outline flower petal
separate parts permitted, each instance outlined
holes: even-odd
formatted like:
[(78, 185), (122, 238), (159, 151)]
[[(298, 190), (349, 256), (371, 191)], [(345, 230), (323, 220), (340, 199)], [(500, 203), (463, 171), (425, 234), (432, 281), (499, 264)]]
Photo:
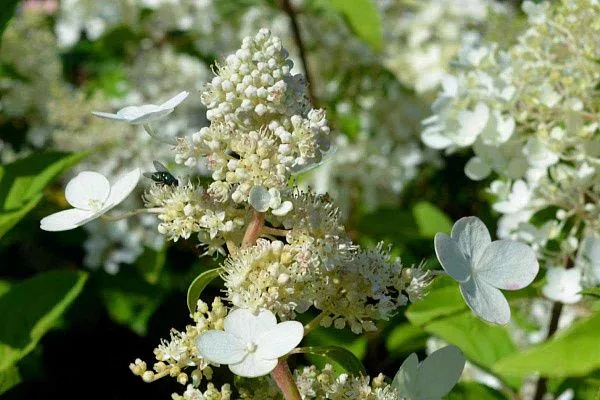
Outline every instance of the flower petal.
[(149, 105), (133, 106), (125, 107), (117, 112), (117, 115), (121, 117), (126, 120), (132, 124), (142, 124), (157, 120), (171, 113), (174, 109), (166, 109), (156, 105), (148, 104)]
[(461, 251), (456, 241), (444, 233), (436, 233), (434, 240), (434, 246), (437, 257), (442, 267), (451, 277), (460, 282), (466, 281), (470, 275), (470, 264)]
[(482, 180), (489, 176), (492, 170), (491, 167), (480, 158), (476, 156), (470, 159), (465, 166), (464, 169), (466, 176), (475, 181)]
[(530, 284), (536, 276), (539, 270), (539, 265), (534, 250), (530, 247), (524, 244), (510, 240), (499, 240), (491, 243), (485, 250), (483, 254), (473, 267), (473, 272), (480, 279), (497, 288), (508, 290), (518, 290)]
[(106, 206), (102, 208), (104, 213), (119, 204), (134, 190), (141, 176), (141, 169), (138, 168), (123, 175), (117, 179), (110, 189), (110, 193), (108, 198), (106, 202)]
[(400, 367), (393, 380), (392, 385), (398, 392), (399, 395), (409, 398), (413, 398), (415, 396), (417, 389), (416, 385), (417, 381), (418, 369), (419, 362), (415, 353), (411, 353), (404, 361)]
[(460, 349), (455, 346), (449, 345), (430, 354), (421, 364), (418, 371), (416, 384), (417, 392), (417, 398), (430, 399), (440, 399), (451, 391), (458, 381), (464, 368), (465, 362), (465, 358)]
[(182, 91), (170, 99), (161, 104), (160, 107), (164, 109), (173, 109), (186, 99), (189, 94), (190, 93), (186, 91)]
[(259, 185), (255, 185), (250, 189), (248, 202), (256, 211), (263, 212), (267, 211), (269, 209), (272, 198), (272, 196), (267, 189)]
[(265, 309), (261, 309), (257, 315), (253, 314), (250, 310), (241, 308), (234, 310), (228, 314), (224, 321), (224, 330), (234, 335), (240, 339), (245, 343), (253, 343), (264, 333), (276, 327), (277, 323), (275, 315), (271, 312)]
[(262, 334), (255, 342), (257, 346), (257, 356), (266, 359), (275, 359), (287, 354), (301, 342), (304, 334), (304, 329), (302, 323), (295, 321), (287, 321), (278, 324), (270, 330)]
[(488, 229), (478, 217), (465, 217), (458, 220), (454, 225), (452, 229), (451, 236), (457, 242), (460, 249), (471, 264), (478, 260), (485, 249), (491, 242), (491, 238)]
[(124, 118), (116, 114), (103, 112), (92, 111), (92, 114), (99, 117), (108, 119), (117, 120), (124, 120)]
[(242, 362), (229, 365), (229, 369), (234, 373), (239, 376), (252, 378), (262, 376), (268, 374), (276, 367), (278, 360), (276, 359), (262, 359), (257, 356), (256, 353), (250, 353)]
[(460, 284), (460, 290), (467, 304), (477, 316), (486, 321), (499, 324), (507, 324), (510, 320), (510, 308), (506, 299), (500, 290), (484, 282), (478, 280), (473, 275), (469, 281)]
[(110, 191), (110, 184), (106, 177), (99, 173), (91, 171), (83, 171), (67, 183), (65, 190), (65, 197), (69, 204), (76, 208), (83, 210), (92, 210), (94, 206), (98, 209), (101, 208), (108, 198)]
[(40, 229), (47, 231), (62, 231), (74, 229), (88, 222), (101, 214), (90, 210), (83, 210), (72, 208), (55, 213), (43, 218), (40, 222)]
[(241, 362), (247, 354), (245, 343), (230, 333), (218, 330), (210, 330), (200, 334), (196, 339), (196, 345), (201, 356), (211, 362), (221, 364), (229, 364)]

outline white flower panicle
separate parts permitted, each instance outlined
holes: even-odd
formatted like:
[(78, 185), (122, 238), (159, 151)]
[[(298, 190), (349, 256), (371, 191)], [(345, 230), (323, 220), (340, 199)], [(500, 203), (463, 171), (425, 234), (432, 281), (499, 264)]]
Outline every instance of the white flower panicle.
[(205, 157), (214, 180), (207, 191), (218, 200), (224, 201), (230, 197), (237, 203), (248, 201), (251, 189), (258, 186), (267, 190), (283, 188), (288, 182), (293, 172), (306, 168), (322, 159), (322, 154), (329, 146), (327, 139), (329, 132), (324, 110), (310, 109), (310, 104), (306, 96), (306, 84), (300, 75), (291, 75), (292, 63), (279, 38), (273, 37), (267, 29), (263, 29), (253, 38), (245, 38), (241, 49), (226, 58), (225, 63), (218, 67), (218, 73), (202, 94), (202, 100), (208, 109), (207, 116), (211, 123), (209, 127), (203, 128), (190, 139), (181, 139), (177, 148), (176, 162), (192, 165), (201, 157)]
[[(278, 358), (285, 356), (300, 342), (305, 328), (298, 322), (290, 320), (312, 307), (321, 313), (312, 325), (333, 326), (339, 329), (347, 327), (356, 334), (376, 330), (375, 321), (388, 319), (402, 306), (423, 296), (430, 281), (430, 275), (419, 268), (404, 268), (399, 258), (393, 257), (383, 244), (365, 250), (354, 244), (343, 226), (339, 212), (328, 196), (288, 187), (292, 174), (318, 163), (327, 147), (326, 138), (329, 132), (324, 111), (310, 108), (303, 77), (290, 75), (291, 63), (279, 40), (263, 29), (254, 38), (246, 38), (240, 50), (228, 57), (202, 95), (210, 125), (188, 139), (180, 138), (176, 149), (176, 161), (192, 169), (202, 157), (210, 171), (212, 182), (206, 186), (190, 183), (154, 184), (144, 193), (145, 205), (159, 215), (158, 231), (172, 240), (187, 239), (196, 233), (200, 242), (208, 246), (208, 252), (220, 251), (227, 256), (220, 269), (225, 285), (225, 298), (234, 308), (219, 326), (203, 331), (188, 327), (185, 333), (174, 332), (171, 341), (159, 346), (157, 356), (168, 356), (168, 360), (190, 359), (190, 354), (201, 357), (194, 364), (228, 365), (233, 374), (244, 377), (262, 377), (276, 368)], [(343, 375), (329, 380), (326, 398), (341, 399), (359, 391), (363, 399), (384, 400), (396, 398), (395, 390), (382, 384), (381, 376), (376, 386), (366, 377), (353, 378)], [(194, 380), (183, 396), (204, 396)], [(190, 350), (189, 340), (195, 334), (196, 349)], [(255, 398), (269, 398), (267, 389)], [(240, 390), (241, 398), (252, 398), (250, 394)], [(177, 380), (186, 385), (188, 380), (183, 377)]]
[(294, 205), (293, 211), (282, 217), (273, 216), (266, 220), (285, 233), (285, 241), (260, 239), (256, 245), (230, 254), (223, 266), (223, 276), (229, 300), (235, 306), (255, 310), (266, 308), (285, 319), (294, 318), (297, 313), (302, 313), (312, 306), (325, 314), (320, 324), (341, 329), (347, 326), (355, 333), (375, 330), (375, 320), (387, 319), (400, 307), (407, 304), (408, 300), (402, 293), (408, 293), (413, 301), (422, 297), (429, 283), (429, 276), (417, 268), (403, 268), (399, 259), (393, 259), (381, 244), (372, 249), (364, 250), (353, 244), (340, 223), (338, 212), (326, 197), (296, 190), (290, 199)]
[[(456, 71), (443, 79), (443, 88), (433, 106), (434, 115), (424, 121), (422, 139), (429, 147), (451, 151), (470, 147), (475, 155), (465, 166), (465, 174), (473, 180), (485, 179), (493, 173), (499, 178), (490, 184), (489, 191), (498, 199), (492, 208), (505, 215), (500, 221), (500, 234), (530, 243), (544, 264), (555, 267), (576, 256), (583, 236), (596, 236), (600, 233), (598, 201), (600, 197), (597, 166), (600, 153), (598, 86), (600, 82), (600, 64), (597, 60), (600, 52), (600, 5), (596, 0), (565, 0), (558, 3), (537, 4), (526, 0), (522, 6), (528, 17), (529, 26), (509, 49), (503, 50), (495, 43), (464, 47), (459, 55)], [(583, 286), (595, 284), (582, 273)], [(562, 272), (563, 277), (576, 278), (576, 272)], [(557, 269), (549, 276), (559, 282)], [(556, 292), (557, 286), (548, 284), (549, 292)], [(548, 294), (558, 299), (559, 295)]]
[[(386, 66), (398, 76), (402, 82), (415, 89), (419, 93), (427, 93), (437, 89), (452, 60), (458, 52), (461, 43), (472, 43), (480, 40), (484, 32), (491, 29), (491, 21), (498, 19), (506, 19), (515, 18), (505, 4), (491, 0), (424, 0), (416, 2), (392, 2), (380, 1), (383, 15), (392, 14), (397, 18), (384, 18)], [(505, 34), (510, 30), (504, 29)]]

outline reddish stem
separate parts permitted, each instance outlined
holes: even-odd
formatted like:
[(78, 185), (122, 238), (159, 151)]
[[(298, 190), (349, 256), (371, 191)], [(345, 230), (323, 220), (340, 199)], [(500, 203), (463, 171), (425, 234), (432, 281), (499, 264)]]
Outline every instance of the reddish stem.
[(241, 247), (246, 248), (251, 246), (255, 244), (257, 240), (261, 235), (264, 224), (264, 213), (254, 211), (252, 219), (247, 228), (243, 238)]
[(301, 396), (286, 361), (283, 359), (279, 359), (276, 367), (271, 373), (283, 395), (286, 400), (301, 400)]

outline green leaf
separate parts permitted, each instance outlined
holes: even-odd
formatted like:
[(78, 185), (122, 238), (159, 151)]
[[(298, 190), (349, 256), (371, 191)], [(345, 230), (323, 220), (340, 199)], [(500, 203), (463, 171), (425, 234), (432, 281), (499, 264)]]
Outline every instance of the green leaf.
[(461, 382), (455, 387), (453, 389), (444, 399), (449, 400), (503, 400), (506, 398), (501, 393), (489, 387), (479, 383), (473, 382)]
[(14, 14), (19, 1), (20, 0), (3, 0), (0, 9), (0, 40), (7, 25), (10, 20)]
[(0, 395), (6, 392), (21, 382), (21, 376), (19, 371), (17, 367), (12, 366), (0, 371)]
[(133, 331), (142, 336), (146, 334), (149, 320), (159, 307), (165, 296), (165, 291), (158, 285), (152, 284), (147, 281), (146, 277), (141, 275), (134, 269), (125, 269), (117, 275), (102, 275), (101, 279), (102, 287), (101, 295), (104, 303), (110, 316), (115, 322), (128, 327)]
[(563, 377), (584, 376), (596, 369), (600, 369), (600, 351), (596, 351), (599, 345), (598, 332), (600, 332), (600, 312), (592, 316), (575, 323), (565, 331), (560, 333), (550, 340), (518, 353), (508, 355), (497, 362), (493, 369), (499, 373), (520, 376), (526, 376), (536, 372), (546, 377)]
[(437, 232), (441, 232), (449, 234), (452, 228), (452, 221), (444, 212), (434, 205), (427, 202), (423, 201), (416, 204), (412, 209), (414, 217), (419, 229), (419, 233), (423, 236), (433, 238)]
[(189, 311), (193, 314), (196, 310), (198, 300), (202, 292), (210, 282), (219, 276), (221, 272), (222, 268), (216, 268), (205, 271), (195, 278), (193, 282), (190, 285), (187, 292), (187, 303)]
[[(443, 340), (460, 348), (468, 359), (487, 370), (491, 370), (493, 365), (502, 358), (517, 351), (506, 328), (501, 326), (489, 324), (480, 320), (469, 311), (468, 311), (453, 316), (436, 320), (426, 325), (424, 329), (428, 332), (443, 339)], [(518, 387), (521, 382), (514, 378), (514, 374), (501, 374), (503, 380), (512, 387)]]
[(35, 207), (42, 198), (44, 188), (64, 171), (80, 161), (90, 153), (85, 152), (72, 154), (57, 152), (40, 152), (0, 167), (0, 238), (30, 211)]
[(143, 275), (147, 282), (155, 285), (158, 281), (166, 260), (166, 246), (165, 246), (158, 251), (150, 248), (145, 248), (141, 256), (136, 260), (135, 264), (138, 269)]
[(417, 350), (423, 347), (428, 336), (421, 328), (407, 323), (401, 324), (394, 327), (386, 337), (386, 348), (389, 353), (406, 353)]
[(587, 295), (596, 297), (600, 297), (600, 286), (598, 286), (596, 287), (590, 288), (582, 290), (580, 293), (584, 295)]
[(71, 271), (53, 271), (36, 275), (12, 287), (0, 297), (0, 313), (2, 320), (0, 327), (0, 372), (13, 365), (33, 349), (44, 334), (53, 327), (58, 318), (62, 315), (81, 291), (87, 278), (87, 274)]
[(374, 0), (321, 0), (321, 4), (330, 6), (343, 15), (348, 25), (354, 33), (376, 51), (381, 50), (383, 39), (381, 17)]
[(407, 317), (413, 325), (421, 326), (435, 319), (458, 313), (466, 309), (467, 307), (454, 280), (447, 276), (439, 276), (431, 286), (430, 291), (424, 298), (410, 305), (406, 313)]
[(356, 376), (363, 375), (367, 376), (364, 367), (358, 358), (351, 352), (343, 347), (335, 346), (313, 346), (311, 347), (302, 347), (294, 349), (291, 353), (305, 353), (325, 357), (337, 363), (345, 369), (349, 373)]

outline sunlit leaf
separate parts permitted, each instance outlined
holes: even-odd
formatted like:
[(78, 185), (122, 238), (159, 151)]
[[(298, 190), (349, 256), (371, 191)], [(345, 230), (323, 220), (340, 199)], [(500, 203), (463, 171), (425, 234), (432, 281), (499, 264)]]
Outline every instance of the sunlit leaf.
[(31, 210), (36, 206), (43, 196), (43, 189), (63, 172), (86, 157), (89, 153), (78, 153), (74, 154), (57, 152), (44, 152), (33, 154), (17, 161), (0, 167), (0, 238)]
[(12, 366), (0, 371), (0, 395), (4, 393), (21, 382), (21, 376), (19, 371), (17, 367)]
[(332, 7), (343, 15), (348, 25), (357, 36), (366, 43), (370, 45), (374, 50), (378, 51), (382, 48), (383, 36), (381, 18), (374, 0), (320, 0), (319, 4)]
[(596, 369), (600, 368), (600, 351), (595, 351), (591, 349), (598, 349), (598, 332), (600, 332), (600, 312), (593, 316), (577, 322), (569, 328), (549, 341), (542, 343), (523, 351), (508, 355), (497, 361), (493, 367), (498, 373), (519, 376), (526, 376), (537, 372), (543, 376), (558, 377), (584, 376)]
[(53, 327), (58, 318), (62, 315), (81, 291), (87, 278), (87, 274), (71, 271), (51, 271), (53, 272), (42, 273), (13, 286), (0, 297), (0, 313), (2, 320), (0, 327), (0, 371), (10, 367), (33, 349), (44, 334)]
[(423, 201), (416, 204), (413, 208), (413, 214), (419, 229), (419, 233), (424, 236), (433, 238), (436, 233), (440, 232), (449, 234), (453, 225), (452, 221), (444, 212), (434, 205)]

